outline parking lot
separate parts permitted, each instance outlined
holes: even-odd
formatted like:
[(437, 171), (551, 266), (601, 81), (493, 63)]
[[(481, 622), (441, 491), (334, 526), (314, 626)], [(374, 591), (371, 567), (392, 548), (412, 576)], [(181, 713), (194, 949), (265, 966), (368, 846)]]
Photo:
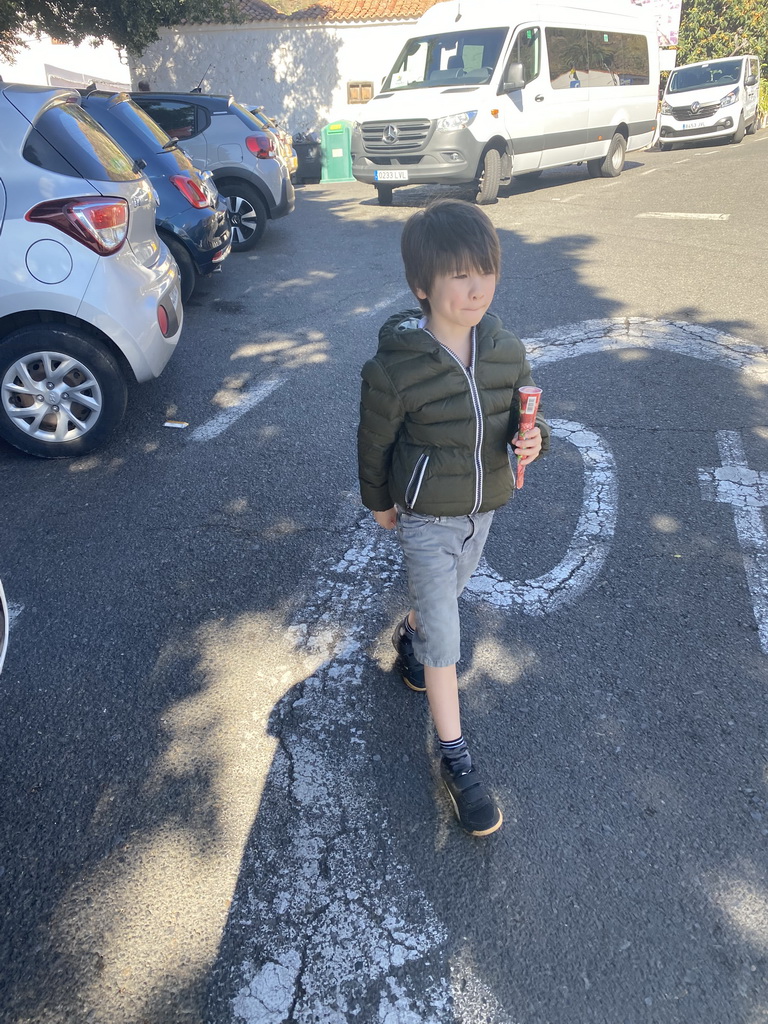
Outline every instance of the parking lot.
[(458, 832), (434, 773), (433, 738), (424, 702), (394, 677), (389, 634), (406, 598), (398, 550), (358, 503), (354, 449), (360, 369), (387, 314), (415, 305), (400, 272), (399, 233), (406, 218), (441, 189), (400, 188), (390, 208), (378, 207), (373, 189), (353, 182), (300, 187), (293, 215), (270, 225), (256, 250), (234, 255), (194, 293), (177, 352), (158, 381), (130, 389), (127, 417), (112, 442), (84, 460), (34, 461), (0, 444), (4, 521), (0, 571), (13, 616), (3, 683), (4, 715), (2, 1018), (15, 1024), (177, 1022), (449, 1024), (754, 1024), (768, 1019), (766, 838), (768, 831), (764, 697), (768, 653), (766, 347), (768, 316), (764, 268), (768, 213), (757, 186), (766, 162), (768, 131), (741, 143), (632, 154), (619, 179), (589, 179), (583, 166), (547, 172), (533, 185), (512, 184), (488, 211), (502, 238), (503, 272), (493, 309), (526, 341), (556, 439), (550, 457), (528, 470), (525, 490), (496, 519), (485, 563), (464, 604), (462, 684), (466, 726), (505, 812), (505, 827), (483, 847)]

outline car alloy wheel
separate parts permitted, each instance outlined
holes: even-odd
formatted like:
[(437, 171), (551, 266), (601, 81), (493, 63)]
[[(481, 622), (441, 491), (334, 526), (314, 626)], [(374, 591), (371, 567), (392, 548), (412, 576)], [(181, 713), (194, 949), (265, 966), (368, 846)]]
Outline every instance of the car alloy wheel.
[(232, 251), (237, 252), (250, 250), (257, 244), (265, 231), (267, 220), (267, 211), (263, 201), (255, 189), (246, 183), (230, 182), (219, 185), (219, 192), (225, 198), (232, 228)]
[(19, 449), (33, 455), (52, 458), (82, 455), (98, 446), (119, 422), (125, 410), (127, 391), (125, 381), (113, 356), (96, 341), (71, 328), (40, 325), (22, 328), (0, 341), (0, 436)]

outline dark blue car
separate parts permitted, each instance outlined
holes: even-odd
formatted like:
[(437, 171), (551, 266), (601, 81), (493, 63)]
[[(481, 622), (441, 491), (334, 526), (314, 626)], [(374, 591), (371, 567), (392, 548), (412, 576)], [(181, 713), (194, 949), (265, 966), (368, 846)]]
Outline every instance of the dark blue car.
[(229, 254), (231, 246), (231, 227), (224, 198), (220, 197), (210, 176), (198, 171), (189, 158), (163, 130), (125, 93), (111, 93), (100, 91), (84, 91), (81, 105), (141, 167), (153, 186), (159, 199), (156, 221), (157, 232), (170, 250), (179, 266), (183, 301), (192, 296), (198, 275), (211, 274)]

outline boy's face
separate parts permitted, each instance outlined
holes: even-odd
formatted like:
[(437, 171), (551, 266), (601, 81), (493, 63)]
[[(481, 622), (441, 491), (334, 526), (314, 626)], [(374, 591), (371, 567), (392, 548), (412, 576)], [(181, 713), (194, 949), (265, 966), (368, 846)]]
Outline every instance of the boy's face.
[(419, 299), (428, 299), (430, 310), (428, 320), (430, 327), (440, 340), (447, 339), (462, 340), (478, 324), (489, 307), (494, 296), (497, 280), (495, 274), (485, 274), (477, 270), (470, 270), (436, 276), (428, 295), (417, 289), (416, 294)]

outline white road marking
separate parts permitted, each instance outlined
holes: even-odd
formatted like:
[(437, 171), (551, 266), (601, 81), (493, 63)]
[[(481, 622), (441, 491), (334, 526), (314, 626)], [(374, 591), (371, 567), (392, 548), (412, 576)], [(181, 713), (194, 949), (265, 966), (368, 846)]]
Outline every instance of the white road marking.
[(675, 164), (680, 164), (684, 163), (689, 162), (690, 158), (685, 158), (674, 161)]
[(706, 500), (732, 505), (737, 537), (741, 546), (747, 582), (750, 593), (762, 651), (768, 655), (768, 540), (763, 519), (762, 509), (768, 507), (768, 473), (750, 469), (747, 463), (741, 436), (737, 431), (717, 431), (717, 441), (721, 459), (721, 467), (698, 469), (702, 497)]
[(238, 419), (265, 399), (275, 390), (286, 382), (284, 378), (273, 378), (260, 383), (252, 389), (244, 392), (237, 404), (224, 409), (210, 420), (196, 428), (190, 435), (191, 440), (198, 441), (209, 441), (222, 433)]
[(414, 308), (417, 304), (412, 292), (408, 289), (403, 291), (392, 297), (378, 303), (369, 309), (359, 311), (358, 315), (368, 317), (380, 313), (383, 309), (391, 308), (396, 311), (399, 300), (408, 297), (414, 302)]
[(573, 194), (564, 198), (556, 197), (552, 197), (551, 201), (561, 203), (566, 203), (571, 201), (576, 198), (583, 196), (583, 193), (576, 193), (578, 194)]
[(657, 168), (652, 168), (641, 172), (641, 175), (647, 175), (653, 173), (654, 173), (659, 169)]
[(700, 220), (725, 221), (730, 218), (730, 214), (693, 213), (681, 212), (648, 212), (636, 214), (636, 218), (674, 219), (681, 220)]
[(616, 525), (618, 490), (614, 457), (605, 442), (596, 434), (580, 424), (553, 419), (550, 424), (553, 434), (566, 440), (578, 448), (584, 462), (584, 493), (582, 507), (571, 543), (565, 556), (555, 568), (538, 578), (517, 582), (505, 580), (482, 559), (477, 572), (471, 579), (466, 592), (468, 597), (485, 601), (497, 607), (517, 607), (526, 614), (540, 616), (572, 603), (589, 587), (601, 570), (609, 552)]
[[(264, 834), (246, 851), (241, 872), (255, 881), (244, 914), (250, 923), (247, 945), (242, 949), (230, 1019), (255, 1024), (282, 1024), (288, 1020), (335, 1024), (348, 1020), (366, 1003), (366, 1024), (452, 1021), (452, 995), (447, 971), (447, 936), (439, 917), (415, 884), (414, 873), (387, 848), (390, 831), (386, 803), (374, 802), (371, 773), (378, 770), (365, 743), (373, 714), (366, 655), (371, 624), (386, 592), (400, 579), (400, 556), (393, 533), (381, 530), (360, 507), (342, 510), (343, 528), (349, 531), (351, 546), (340, 561), (328, 561), (315, 578), (292, 627), (298, 657), (320, 665), (304, 682), (279, 724), (280, 741), (264, 800), (277, 799), (277, 805), (291, 808), (290, 829), (280, 835), (280, 856), (265, 848)], [(328, 742), (330, 735), (348, 737), (343, 761)], [(417, 970), (425, 960), (432, 966)]]

